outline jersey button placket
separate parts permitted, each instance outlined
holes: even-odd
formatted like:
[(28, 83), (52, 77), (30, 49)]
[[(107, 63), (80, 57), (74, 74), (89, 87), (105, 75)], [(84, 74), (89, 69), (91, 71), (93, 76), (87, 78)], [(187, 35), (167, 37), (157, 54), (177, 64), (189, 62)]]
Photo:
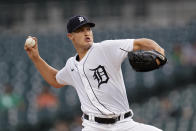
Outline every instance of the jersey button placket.
[(94, 101), (95, 100), (90, 88), (91, 88), (85, 75), (83, 70), (83, 66), (79, 65), (78, 67), (79, 71), (79, 73), (81, 77), (83, 84), (88, 96), (89, 96), (92, 101)]

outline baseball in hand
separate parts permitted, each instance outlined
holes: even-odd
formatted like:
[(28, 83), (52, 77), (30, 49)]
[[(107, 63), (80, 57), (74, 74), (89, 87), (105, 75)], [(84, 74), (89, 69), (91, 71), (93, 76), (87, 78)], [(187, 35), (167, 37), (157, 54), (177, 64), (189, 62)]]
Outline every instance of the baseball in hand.
[(25, 45), (28, 47), (33, 47), (35, 44), (35, 40), (32, 38), (30, 37), (26, 39)]

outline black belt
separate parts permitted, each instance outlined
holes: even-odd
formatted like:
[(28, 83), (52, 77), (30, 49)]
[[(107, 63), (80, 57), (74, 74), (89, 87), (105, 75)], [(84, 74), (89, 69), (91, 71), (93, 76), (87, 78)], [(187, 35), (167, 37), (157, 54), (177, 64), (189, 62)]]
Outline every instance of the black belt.
[[(99, 123), (106, 124), (112, 124), (118, 121), (120, 121), (120, 117), (122, 116), (116, 116), (118, 117), (110, 118), (106, 118), (94, 117), (94, 121)], [(132, 114), (130, 111), (124, 114), (124, 119), (131, 116)], [(89, 120), (89, 115), (85, 114), (84, 113), (84, 117), (83, 115), (84, 119)]]

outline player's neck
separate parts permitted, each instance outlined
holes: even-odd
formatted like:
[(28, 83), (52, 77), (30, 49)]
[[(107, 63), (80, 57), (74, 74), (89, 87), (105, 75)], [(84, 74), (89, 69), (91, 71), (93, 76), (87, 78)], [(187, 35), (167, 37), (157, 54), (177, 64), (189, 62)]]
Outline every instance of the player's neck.
[(76, 48), (76, 50), (78, 54), (79, 58), (78, 61), (81, 61), (84, 56), (85, 56), (89, 49), (90, 49), (91, 45), (89, 47), (85, 48)]

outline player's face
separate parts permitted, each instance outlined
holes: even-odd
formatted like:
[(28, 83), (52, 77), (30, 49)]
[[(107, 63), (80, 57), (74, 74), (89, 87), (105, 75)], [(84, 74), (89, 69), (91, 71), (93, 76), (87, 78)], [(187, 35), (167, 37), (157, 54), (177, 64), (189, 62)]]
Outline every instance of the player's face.
[(89, 25), (85, 25), (79, 28), (75, 31), (72, 33), (71, 34), (69, 38), (71, 39), (75, 46), (82, 48), (86, 48), (87, 46), (87, 48), (92, 45), (93, 41), (93, 34), (90, 26)]

